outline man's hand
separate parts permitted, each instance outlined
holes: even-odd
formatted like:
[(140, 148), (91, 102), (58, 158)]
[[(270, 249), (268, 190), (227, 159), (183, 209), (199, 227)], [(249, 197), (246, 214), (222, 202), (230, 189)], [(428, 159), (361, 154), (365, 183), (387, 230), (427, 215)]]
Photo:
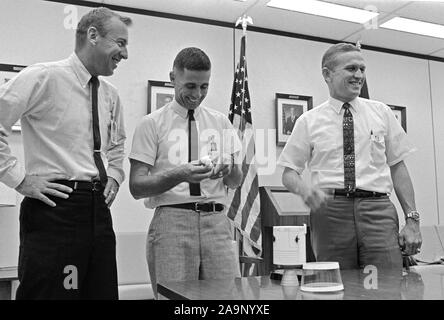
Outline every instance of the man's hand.
[(119, 190), (119, 185), (115, 179), (111, 177), (108, 177), (108, 180), (103, 194), (105, 198), (105, 202), (108, 206), (108, 208), (111, 207), (111, 206), (114, 201)]
[(308, 188), (305, 192), (301, 194), (302, 197), (307, 206), (312, 210), (316, 210), (320, 208), (327, 200), (329, 198), (327, 194), (324, 193), (321, 189), (317, 188)]
[(212, 168), (211, 166), (207, 166), (200, 161), (198, 160), (182, 165), (181, 168), (182, 174), (185, 181), (191, 183), (198, 183), (203, 180), (210, 177), (212, 173)]
[(400, 233), (398, 237), (398, 241), (402, 251), (407, 255), (414, 255), (418, 253), (422, 244), (422, 238), (420, 230), (419, 223), (410, 219), (406, 219), (406, 224)]
[(26, 175), (24, 180), (16, 187), (16, 191), (25, 196), (39, 200), (52, 207), (56, 207), (56, 203), (49, 199), (46, 195), (57, 197), (65, 199), (69, 198), (69, 194), (73, 191), (71, 188), (64, 185), (51, 182), (57, 180), (65, 180), (69, 178), (62, 174), (53, 174), (48, 176)]
[(218, 161), (214, 167), (211, 174), (210, 179), (215, 179), (224, 178), (224, 177), (229, 175), (230, 174), (233, 167), (233, 161), (232, 156), (228, 154), (225, 154), (218, 158)]

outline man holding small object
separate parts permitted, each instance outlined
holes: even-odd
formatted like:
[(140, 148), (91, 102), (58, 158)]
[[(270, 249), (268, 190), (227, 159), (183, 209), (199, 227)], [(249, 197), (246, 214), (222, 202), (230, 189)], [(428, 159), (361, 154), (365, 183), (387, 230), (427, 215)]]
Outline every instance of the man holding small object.
[[(349, 44), (341, 43), (332, 46), (325, 53), (322, 60), (322, 74), (331, 94), (329, 100), (298, 118), (293, 131), (277, 163), (285, 167), (281, 181), (292, 192), (300, 195), (311, 210), (310, 221), (312, 245), (315, 256), (318, 261), (338, 261), (341, 268), (363, 268), (367, 265), (373, 265), (384, 268), (402, 268), (402, 251), (408, 255), (419, 253), (422, 241), (419, 226), (419, 214), (416, 210), (413, 186), (404, 159), (414, 151), (408, 142), (406, 134), (388, 106), (379, 102), (358, 97), (365, 80), (365, 63), (359, 48)], [(393, 187), (403, 209), (406, 223), (404, 228), (399, 232), (398, 218), (396, 210), (389, 197)], [(311, 185), (301, 179), (300, 175), (307, 164), (311, 172)]]
[(234, 249), (230, 222), (225, 214), (226, 200), (226, 187), (235, 188), (240, 185), (242, 177), (240, 166), (236, 160), (241, 148), (239, 139), (227, 116), (200, 105), (207, 94), (212, 66), (207, 55), (200, 49), (191, 47), (181, 50), (174, 60), (173, 69), (170, 73), (170, 79), (175, 89), (175, 96), (173, 101), (143, 118), (134, 133), (132, 150), (129, 156), (131, 165), (130, 174), (130, 190), (135, 199), (144, 198), (146, 208), (156, 208), (148, 231), (147, 246), (147, 258), (151, 280), (154, 292), (157, 298), (156, 284), (160, 281), (178, 281), (204, 279), (220, 279), (238, 276), (237, 255)]

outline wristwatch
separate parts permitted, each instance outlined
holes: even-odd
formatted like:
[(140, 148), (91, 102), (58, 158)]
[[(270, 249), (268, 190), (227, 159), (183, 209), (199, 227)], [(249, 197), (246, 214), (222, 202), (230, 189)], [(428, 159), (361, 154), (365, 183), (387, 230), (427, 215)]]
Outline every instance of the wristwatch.
[(418, 211), (414, 210), (407, 213), (406, 218), (406, 219), (411, 218), (409, 219), (413, 219), (413, 220), (418, 222), (420, 220), (420, 216)]

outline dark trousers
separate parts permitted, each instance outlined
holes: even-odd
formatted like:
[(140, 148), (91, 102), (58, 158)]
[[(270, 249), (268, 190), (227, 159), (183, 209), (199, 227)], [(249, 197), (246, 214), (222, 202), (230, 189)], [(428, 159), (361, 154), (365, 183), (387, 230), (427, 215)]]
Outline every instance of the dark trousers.
[(22, 202), (20, 212), (20, 243), (18, 273), (20, 283), (16, 295), (16, 299), (118, 299), (116, 257), (116, 244), (110, 211), (106, 205), (102, 190), (98, 191), (74, 190), (68, 199), (50, 197), (58, 205), (53, 208), (36, 199), (26, 198)]

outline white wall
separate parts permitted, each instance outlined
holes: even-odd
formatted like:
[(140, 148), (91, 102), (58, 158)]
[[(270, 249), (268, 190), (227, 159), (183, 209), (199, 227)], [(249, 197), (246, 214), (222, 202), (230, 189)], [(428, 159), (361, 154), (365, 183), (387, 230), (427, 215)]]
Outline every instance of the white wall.
[[(415, 189), (417, 209), (424, 213), (422, 219), (422, 225), (438, 224), (437, 197), (435, 190), (435, 174), (433, 142), (433, 132), (431, 126), (432, 121), (428, 65), (427, 61), (413, 58), (376, 52), (366, 51), (365, 55), (368, 69), (367, 75), (370, 97), (389, 104), (405, 106), (407, 110), (407, 132), (410, 139), (418, 151), (410, 157), (406, 161)], [(403, 215), (399, 205), (396, 200), (400, 222), (404, 221)]]
[[(431, 84), (432, 108), (434, 135), (435, 139), (434, 140), (436, 152), (435, 163), (437, 169), (436, 174), (437, 187), (436, 192), (438, 194), (439, 214), (439, 223), (444, 225), (444, 148), (444, 127), (443, 123), (444, 119), (444, 92), (443, 88), (444, 82), (444, 64), (442, 63), (431, 61), (430, 64)], [(432, 189), (433, 184), (429, 184), (424, 191), (434, 193)], [(432, 122), (427, 125), (432, 126)]]
[[(440, 213), (442, 222), (444, 218), (444, 200), (437, 193), (442, 194), (444, 187), (444, 143), (438, 139), (443, 136), (444, 95), (440, 88), (444, 80), (444, 63), (431, 62), (431, 91), (429, 84), (428, 62), (424, 60), (370, 51), (363, 51), (368, 67), (368, 78), (370, 98), (407, 107), (408, 134), (419, 151), (407, 161), (415, 187), (418, 208), (423, 214), (423, 224), (436, 224)], [(167, 80), (175, 54), (184, 46), (198, 46), (205, 50), (213, 61), (212, 76), (206, 104), (224, 113), (228, 112), (233, 76), (233, 51), (237, 62), (240, 32), (236, 32), (235, 51), (233, 47), (233, 33), (231, 29), (195, 23), (124, 13), (133, 19), (134, 24), (129, 31), (129, 59), (122, 62), (110, 80), (118, 88), (125, 107), (125, 122), (128, 136), (127, 154), (130, 150), (133, 131), (138, 121), (146, 112), (148, 80)], [(254, 124), (257, 129), (275, 129), (275, 92), (313, 96), (314, 107), (328, 98), (328, 90), (321, 76), (320, 65), (321, 56), (329, 44), (254, 32), (249, 32), (247, 43), (248, 72)], [(72, 53), (74, 42), (74, 30), (63, 27), (67, 5), (35, 0), (2, 0), (0, 4), (0, 44), (0, 63), (29, 65), (36, 62), (61, 59)], [(119, 232), (146, 231), (152, 216), (152, 210), (145, 209), (141, 201), (136, 201), (130, 196), (126, 180), (112, 209), (115, 230)], [(11, 234), (11, 243), (7, 245), (0, 241), (0, 250), (12, 250), (18, 239), (11, 230), (17, 231), (18, 207), (10, 209), (0, 208), (0, 234)], [(281, 169), (276, 169), (273, 173), (261, 176), (260, 185), (281, 185)], [(283, 149), (273, 144), (267, 152), (273, 161)], [(14, 136), (10, 141), (14, 150), (22, 148), (18, 137)], [(79, 17), (90, 9), (78, 7)], [(433, 146), (433, 134), (436, 142), (436, 159)], [(125, 169), (128, 175), (129, 162), (125, 160)], [(434, 131), (431, 126), (432, 116), (435, 124)], [(439, 171), (435, 173), (435, 161)], [(437, 210), (439, 200), (441, 212)], [(433, 114), (430, 95), (433, 102)]]

